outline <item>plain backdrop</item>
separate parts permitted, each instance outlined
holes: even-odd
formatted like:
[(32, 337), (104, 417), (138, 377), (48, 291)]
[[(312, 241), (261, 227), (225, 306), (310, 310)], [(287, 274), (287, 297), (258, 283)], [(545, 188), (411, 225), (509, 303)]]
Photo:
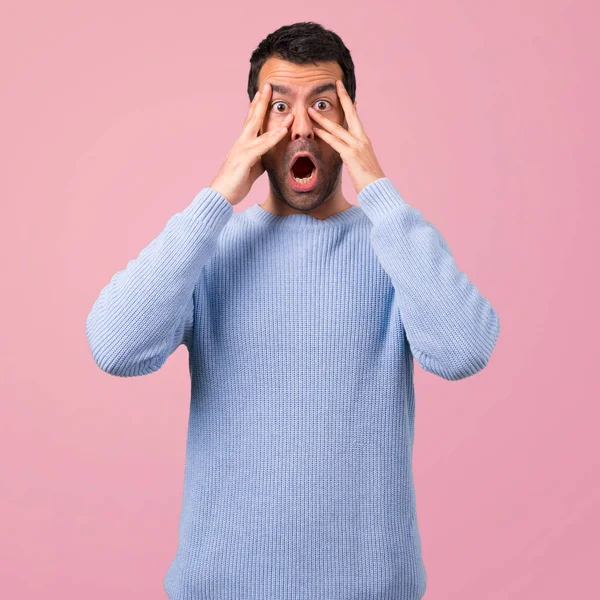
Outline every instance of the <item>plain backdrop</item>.
[[(458, 264), (498, 311), (502, 331), (488, 366), (476, 376), (452, 383), (426, 373), (415, 363), (416, 423), (414, 466), (419, 522), (428, 577), (427, 600), (598, 598), (599, 513), (598, 254), (598, 105), (598, 4), (591, 1), (333, 2), (14, 2), (0, 6), (1, 193), (2, 319), (0, 378), (0, 582), (2, 598), (35, 599), (162, 599), (164, 575), (175, 554), (181, 503), (190, 388), (187, 349), (182, 345), (156, 374), (128, 379), (110, 377), (94, 364), (85, 334), (85, 320), (102, 286), (160, 232), (171, 215), (183, 209), (211, 181), (241, 129), (250, 102), (246, 92), (250, 53), (267, 34), (285, 24), (311, 20), (337, 32), (350, 49), (356, 66), (358, 112), (384, 171), (407, 200), (443, 233)], [(265, 199), (269, 184), (265, 174), (235, 211)], [(358, 202), (345, 168), (343, 190), (349, 202)]]

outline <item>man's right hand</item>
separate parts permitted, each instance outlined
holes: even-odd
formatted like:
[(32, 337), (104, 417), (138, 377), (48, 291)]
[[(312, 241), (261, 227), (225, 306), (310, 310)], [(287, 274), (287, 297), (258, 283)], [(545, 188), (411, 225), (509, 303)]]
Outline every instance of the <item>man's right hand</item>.
[(283, 121), (284, 127), (270, 130), (259, 136), (259, 132), (262, 126), (270, 99), (272, 90), (271, 86), (267, 82), (261, 91), (259, 90), (250, 104), (249, 110), (240, 135), (230, 150), (217, 175), (213, 180), (210, 186), (226, 198), (234, 205), (240, 202), (249, 192), (256, 179), (265, 172), (261, 156), (272, 148), (286, 135), (294, 116), (291, 112)]

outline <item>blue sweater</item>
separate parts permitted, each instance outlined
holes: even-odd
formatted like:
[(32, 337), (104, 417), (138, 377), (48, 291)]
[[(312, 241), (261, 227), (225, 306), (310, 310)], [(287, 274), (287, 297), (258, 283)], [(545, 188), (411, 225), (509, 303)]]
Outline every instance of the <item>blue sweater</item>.
[(500, 332), (499, 318), (493, 307), (459, 268), (439, 231), (403, 198), (387, 176), (373, 182), (358, 193), (359, 204), (323, 220), (305, 214), (275, 215), (256, 204), (234, 213), (231, 203), (211, 187), (204, 187), (182, 211), (171, 216), (162, 232), (104, 286), (86, 319), (86, 331), (92, 355), (100, 370), (122, 378), (156, 372), (182, 343), (188, 348), (191, 394), (183, 495), (176, 554), (163, 580), (169, 600), (420, 600), (425, 593), (427, 577), (422, 557), (412, 468), (415, 410), (413, 356), (423, 369), (450, 381), (472, 376), (486, 366)]

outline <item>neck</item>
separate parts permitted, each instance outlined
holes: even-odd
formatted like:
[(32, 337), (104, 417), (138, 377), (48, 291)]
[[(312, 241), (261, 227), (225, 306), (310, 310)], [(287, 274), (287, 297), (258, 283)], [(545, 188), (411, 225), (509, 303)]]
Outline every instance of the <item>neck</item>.
[(353, 206), (352, 204), (347, 201), (343, 195), (340, 184), (338, 184), (331, 195), (326, 198), (323, 202), (314, 208), (305, 209), (300, 206), (296, 207), (291, 206), (279, 198), (275, 195), (271, 186), (269, 188), (269, 193), (265, 201), (258, 205), (263, 209), (268, 211), (273, 214), (280, 216), (285, 216), (297, 214), (305, 214), (323, 220), (328, 218), (333, 215), (344, 211)]

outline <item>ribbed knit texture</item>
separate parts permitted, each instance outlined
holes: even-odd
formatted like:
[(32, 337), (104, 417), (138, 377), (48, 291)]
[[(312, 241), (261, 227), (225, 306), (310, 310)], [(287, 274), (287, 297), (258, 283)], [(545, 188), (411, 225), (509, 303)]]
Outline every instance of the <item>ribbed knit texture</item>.
[(324, 220), (303, 214), (277, 216), (256, 204), (235, 213), (229, 201), (210, 187), (203, 188), (186, 208), (169, 219), (163, 231), (102, 289), (88, 316), (86, 330), (93, 358), (103, 371), (123, 378), (156, 372), (180, 344), (187, 345), (192, 383), (183, 496), (177, 552), (163, 580), (170, 600), (420, 600), (425, 593), (427, 577), (422, 557), (412, 470), (415, 412), (413, 356), (425, 370), (451, 381), (477, 374), (487, 364), (501, 329), (496, 311), (457, 265), (440, 232), (406, 201), (388, 178), (380, 178), (360, 191), (357, 205)]

